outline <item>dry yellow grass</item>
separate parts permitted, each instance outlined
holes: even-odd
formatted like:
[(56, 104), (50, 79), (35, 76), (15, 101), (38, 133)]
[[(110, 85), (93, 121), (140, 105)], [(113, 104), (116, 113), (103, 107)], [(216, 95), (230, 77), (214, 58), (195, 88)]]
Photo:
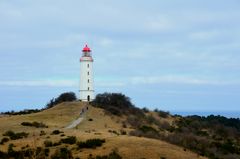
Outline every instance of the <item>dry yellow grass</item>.
[(12, 129), (10, 130), (17, 131), (30, 131), (34, 129), (36, 128), (34, 128), (21, 126), (21, 123), (26, 121), (27, 122), (34, 122), (32, 121), (42, 122), (47, 125), (51, 128), (63, 128), (73, 120), (77, 118), (79, 115), (80, 111), (85, 105), (85, 103), (77, 102), (69, 102), (65, 103), (62, 103), (57, 106), (47, 110), (45, 110), (41, 112), (36, 113), (27, 115), (18, 115), (1, 117), (0, 120), (0, 132), (1, 134), (6, 131)]
[[(114, 130), (118, 132), (122, 129), (122, 121), (125, 119), (116, 116), (106, 115), (102, 109), (93, 107), (88, 105), (89, 109), (85, 115), (84, 119), (75, 129), (64, 129), (64, 127), (79, 117), (80, 110), (87, 105), (86, 103), (78, 102), (70, 102), (66, 103), (63, 103), (42, 112), (26, 115), (6, 116), (0, 118), (0, 139), (3, 132), (10, 130), (17, 132), (23, 131), (31, 133), (28, 138), (11, 141), (0, 147), (0, 150), (7, 151), (7, 147), (9, 143), (13, 143), (16, 145), (15, 149), (18, 150), (27, 145), (31, 147), (43, 146), (43, 142), (46, 140), (50, 140), (56, 142), (63, 138), (59, 135), (51, 135), (51, 132), (56, 129), (63, 131), (66, 136), (76, 136), (79, 142), (94, 138), (101, 138), (106, 139), (106, 143), (101, 147), (94, 149), (84, 149), (80, 151), (76, 149), (76, 145), (68, 146), (69, 148), (73, 148), (73, 153), (74, 157), (87, 158), (90, 153), (94, 156), (99, 155), (105, 155), (109, 153), (113, 150), (117, 150), (120, 155), (125, 159), (139, 159), (143, 158), (150, 159), (158, 159), (163, 156), (167, 159), (204, 159), (191, 151), (184, 151), (183, 148), (159, 140), (123, 135), (118, 135), (108, 132), (108, 130)], [(35, 128), (23, 126), (20, 124), (25, 121), (33, 121), (42, 122), (49, 126), (49, 128)], [(41, 136), (39, 135), (41, 130), (45, 130), (46, 135)], [(90, 117), (94, 121), (89, 121)], [(50, 148), (53, 152), (55, 148)], [(127, 131), (130, 129), (123, 129)]]

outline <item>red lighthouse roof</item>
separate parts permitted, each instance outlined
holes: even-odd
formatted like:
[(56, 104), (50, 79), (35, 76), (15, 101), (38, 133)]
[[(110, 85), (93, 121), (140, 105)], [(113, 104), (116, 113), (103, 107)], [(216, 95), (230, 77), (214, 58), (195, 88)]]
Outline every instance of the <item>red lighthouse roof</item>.
[(91, 52), (91, 49), (86, 45), (88, 44), (86, 44), (82, 51), (85, 52)]

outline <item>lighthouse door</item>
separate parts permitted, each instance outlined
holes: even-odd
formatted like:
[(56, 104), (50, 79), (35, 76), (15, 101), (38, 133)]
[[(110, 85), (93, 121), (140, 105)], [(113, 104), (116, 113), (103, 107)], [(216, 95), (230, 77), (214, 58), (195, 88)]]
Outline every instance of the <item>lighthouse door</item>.
[(90, 100), (90, 96), (88, 94), (87, 99), (89, 102)]

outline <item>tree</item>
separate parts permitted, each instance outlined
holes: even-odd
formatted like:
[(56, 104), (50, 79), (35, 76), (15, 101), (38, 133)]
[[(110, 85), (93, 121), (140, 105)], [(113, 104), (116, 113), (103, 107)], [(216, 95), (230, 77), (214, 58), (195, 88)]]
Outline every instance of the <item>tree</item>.
[(47, 103), (46, 108), (47, 109), (48, 109), (54, 106), (63, 102), (77, 101), (75, 100), (77, 100), (76, 96), (74, 92), (67, 92), (60, 94), (57, 98), (53, 98)]

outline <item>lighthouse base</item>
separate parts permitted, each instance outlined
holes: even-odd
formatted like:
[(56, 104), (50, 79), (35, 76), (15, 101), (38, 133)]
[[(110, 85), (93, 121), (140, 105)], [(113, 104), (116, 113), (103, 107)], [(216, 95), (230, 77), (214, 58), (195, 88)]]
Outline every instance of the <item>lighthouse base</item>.
[(89, 102), (93, 101), (95, 97), (94, 96), (94, 91), (80, 91), (80, 98), (79, 99), (80, 101)]

